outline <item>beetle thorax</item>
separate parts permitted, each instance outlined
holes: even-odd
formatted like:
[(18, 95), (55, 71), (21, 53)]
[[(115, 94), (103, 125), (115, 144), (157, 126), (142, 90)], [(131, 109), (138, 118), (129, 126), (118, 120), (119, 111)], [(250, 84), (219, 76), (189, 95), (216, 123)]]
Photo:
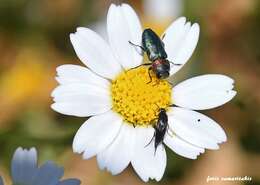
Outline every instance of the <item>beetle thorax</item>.
[(152, 65), (152, 69), (155, 74), (156, 74), (157, 78), (161, 79), (165, 79), (165, 78), (169, 77), (170, 66), (169, 62), (165, 59), (158, 59), (154, 61), (153, 61)]

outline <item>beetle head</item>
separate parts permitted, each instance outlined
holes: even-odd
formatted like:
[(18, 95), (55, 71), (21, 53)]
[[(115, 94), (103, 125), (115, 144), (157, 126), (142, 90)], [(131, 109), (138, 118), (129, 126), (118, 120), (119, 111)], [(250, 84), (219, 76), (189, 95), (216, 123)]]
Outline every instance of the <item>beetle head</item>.
[(163, 70), (157, 70), (156, 75), (157, 78), (161, 79), (165, 79), (165, 78), (169, 77), (169, 71)]

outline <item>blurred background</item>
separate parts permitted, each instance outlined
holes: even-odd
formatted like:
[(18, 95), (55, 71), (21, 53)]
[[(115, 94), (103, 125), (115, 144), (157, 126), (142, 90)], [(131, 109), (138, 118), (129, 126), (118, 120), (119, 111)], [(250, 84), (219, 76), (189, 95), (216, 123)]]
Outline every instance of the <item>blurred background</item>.
[(225, 74), (235, 79), (235, 84), (238, 94), (231, 102), (219, 108), (203, 112), (217, 121), (225, 130), (228, 136), (228, 141), (220, 146), (220, 150), (214, 151), (207, 151), (195, 161), (183, 158), (170, 151), (167, 151), (168, 162), (164, 178), (158, 183), (151, 181), (147, 184), (205, 185), (208, 176), (251, 176), (254, 180), (250, 182), (220, 182), (208, 182), (212, 184), (260, 184), (260, 63), (260, 0), (254, 0), (159, 0), (132, 0), (128, 1), (88, 0), (0, 0), (0, 173), (4, 178), (6, 182), (10, 182), (9, 170), (11, 157), (14, 151), (18, 146), (29, 147), (36, 146), (39, 154), (40, 163), (48, 159), (56, 161), (60, 165), (65, 167), (65, 177), (75, 177), (81, 179), (83, 185), (134, 185), (144, 184), (130, 167), (118, 176), (113, 176), (106, 172), (98, 170), (95, 158), (88, 160), (82, 160), (80, 155), (73, 154), (71, 147), (73, 137), (85, 118), (80, 118), (61, 115), (50, 109), (51, 100), (50, 94), (57, 84), (54, 79), (56, 67), (63, 64), (70, 63), (82, 65), (75, 54), (69, 39), (69, 33), (74, 32), (78, 26), (90, 27), (106, 38), (106, 15), (109, 5), (113, 2), (127, 2), (135, 8), (141, 18), (144, 27), (150, 27), (160, 34), (175, 19), (180, 16), (185, 16), (193, 22), (198, 22), (201, 27), (201, 33), (198, 45), (189, 63), (172, 79), (177, 82), (199, 74), (214, 73)]

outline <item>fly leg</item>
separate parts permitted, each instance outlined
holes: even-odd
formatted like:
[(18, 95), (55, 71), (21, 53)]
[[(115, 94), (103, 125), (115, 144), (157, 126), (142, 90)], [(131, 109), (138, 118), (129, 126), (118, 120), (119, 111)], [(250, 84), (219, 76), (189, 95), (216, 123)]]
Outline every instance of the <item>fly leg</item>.
[[(144, 146), (146, 147), (150, 144), (155, 137), (156, 130), (155, 132), (154, 130), (154, 134), (152, 138), (148, 144)], [(156, 118), (152, 120), (151, 121), (152, 124), (156, 119)], [(155, 127), (154, 125), (154, 129), (157, 129)]]
[(155, 137), (155, 131), (154, 134), (152, 138), (147, 145), (144, 146), (146, 147), (151, 144), (151, 143)]

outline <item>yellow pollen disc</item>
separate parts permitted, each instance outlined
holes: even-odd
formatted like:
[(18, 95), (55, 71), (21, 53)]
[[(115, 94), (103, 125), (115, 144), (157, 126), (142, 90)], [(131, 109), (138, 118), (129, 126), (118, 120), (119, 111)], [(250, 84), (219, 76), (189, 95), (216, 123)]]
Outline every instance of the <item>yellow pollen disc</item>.
[(159, 108), (166, 108), (170, 105), (171, 101), (171, 87), (169, 83), (165, 80), (160, 80), (156, 78), (154, 74), (150, 71), (152, 80), (150, 84), (150, 78), (148, 72), (148, 68), (142, 66), (135, 69), (131, 69), (120, 74), (117, 77), (112, 83), (111, 89), (113, 102), (113, 109), (117, 112), (123, 116), (124, 120), (132, 124), (137, 125), (147, 125), (152, 124), (152, 121), (158, 118), (158, 114)]

